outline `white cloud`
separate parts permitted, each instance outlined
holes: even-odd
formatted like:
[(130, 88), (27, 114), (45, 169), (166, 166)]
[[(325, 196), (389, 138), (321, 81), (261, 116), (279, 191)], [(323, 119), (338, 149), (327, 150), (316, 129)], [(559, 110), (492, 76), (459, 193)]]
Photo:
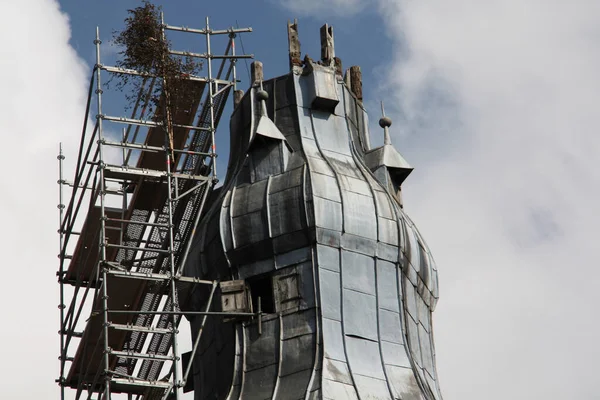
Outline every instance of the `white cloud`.
[(0, 365), (0, 375), (5, 383), (0, 388), (0, 398), (21, 399), (57, 397), (58, 388), (53, 380), (58, 377), (59, 335), (58, 286), (56, 280), (58, 245), (58, 184), (57, 152), (59, 140), (64, 142), (65, 151), (74, 154), (82, 124), (89, 71), (68, 44), (70, 33), (67, 17), (60, 12), (57, 2), (48, 0), (27, 0), (3, 4), (3, 22), (0, 28), (3, 50), (0, 71), (3, 80), (0, 101), (0, 128), (3, 150), (2, 161), (3, 171), (0, 210), (3, 227), (2, 241), (3, 257), (3, 288), (0, 292), (0, 302), (2, 306), (2, 331), (1, 336), (3, 361)]
[(464, 0), (419, 2), (386, 0), (380, 6), (393, 36), (405, 39), (397, 44), (397, 61), (389, 70), (396, 110), (395, 129), (404, 131), (403, 138), (396, 138), (406, 156), (417, 168), (405, 187), (406, 206), (424, 232), (441, 268), (441, 300), (435, 314), (439, 372), (445, 399), (530, 399), (595, 398), (596, 392), (593, 375), (600, 348), (596, 338), (600, 333), (600, 324), (593, 319), (600, 296), (597, 290), (600, 274), (594, 262), (599, 215), (593, 210), (600, 197), (600, 173), (595, 164), (600, 148), (596, 124), (600, 99), (600, 53), (597, 44), (600, 33), (600, 3), (583, 0), (568, 2), (529, 0), (474, 2)]

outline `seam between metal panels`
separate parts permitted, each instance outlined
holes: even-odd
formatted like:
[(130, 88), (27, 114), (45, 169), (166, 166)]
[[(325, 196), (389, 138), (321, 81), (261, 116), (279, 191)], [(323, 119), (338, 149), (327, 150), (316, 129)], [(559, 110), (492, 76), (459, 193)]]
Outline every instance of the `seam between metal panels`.
[[(424, 369), (413, 363), (414, 356), (410, 349), (410, 337), (407, 342), (409, 349), (409, 353), (415, 377), (423, 393), (427, 397), (429, 397), (429, 390), (427, 390), (429, 385), (425, 381), (424, 374), (426, 373)], [(416, 324), (417, 333), (416, 331), (419, 349), (419, 353), (421, 356), (421, 363), (424, 364), (422, 360), (422, 351), (420, 343), (419, 321)], [(403, 285), (409, 284), (413, 285), (410, 281), (406, 282), (406, 278), (402, 280), (404, 281)], [(406, 306), (405, 308), (405, 312), (408, 312)], [(411, 318), (409, 315), (405, 318)], [(421, 377), (423, 373), (423, 378)]]
[[(341, 247), (337, 249), (339, 258), (340, 266), (339, 278), (340, 280), (340, 313), (342, 317), (340, 324), (342, 336), (342, 340), (346, 362), (352, 384), (358, 399), (361, 400), (360, 394), (358, 392), (348, 357), (347, 349), (346, 346), (345, 331), (343, 320), (343, 308), (344, 310), (343, 302), (344, 298), (343, 294), (344, 290), (343, 283), (342, 263), (341, 262), (342, 256)], [(341, 234), (343, 234), (345, 230), (344, 207), (342, 192), (337, 171), (333, 168), (331, 163), (328, 158), (324, 155), (316, 136), (315, 131), (313, 115), (312, 110), (309, 109), (310, 113), (312, 131), (316, 146), (322, 158), (327, 164), (331, 170), (336, 181), (336, 184), (340, 193), (340, 199), (342, 218), (342, 230)]]
[[(344, 204), (341, 185), (340, 185), (337, 171), (333, 167), (327, 156), (324, 154), (316, 135), (315, 130), (313, 114), (312, 109), (309, 109), (310, 115), (311, 125), (313, 136), (315, 140), (315, 144), (319, 152), (321, 157), (331, 170), (334, 176), (338, 190), (340, 194), (341, 214), (342, 228), (341, 235), (345, 232)], [(326, 200), (333, 201), (328, 199)]]
[[(400, 258), (398, 261), (398, 267), (396, 272), (397, 280), (397, 289), (402, 296), (398, 296), (398, 302), (400, 309), (400, 313), (404, 342), (403, 346), (410, 362), (413, 375), (422, 392), (425, 392), (423, 383), (418, 372), (419, 367), (416, 364), (413, 353), (410, 348), (407, 319), (411, 317), (407, 315), (405, 282), (406, 278)], [(404, 248), (408, 251), (408, 268), (410, 268), (410, 259), (412, 258), (411, 251), (411, 247), (408, 243), (408, 234), (406, 225), (404, 219), (404, 214), (397, 203), (386, 189), (385, 192), (394, 214), (396, 215), (398, 230), (403, 230), (405, 239), (404, 243), (400, 243), (400, 236), (399, 239), (399, 257)]]
[[(273, 238), (272, 232), (271, 219), (271, 212), (269, 199), (270, 197), (270, 189), (272, 177), (272, 175), (267, 176), (267, 181), (265, 193), (265, 200), (266, 214), (268, 234), (270, 239)], [(281, 175), (283, 174), (278, 174)]]
[(376, 314), (377, 318), (377, 327), (378, 343), (379, 353), (381, 365), (385, 378), (387, 387), (390, 394), (390, 398), (393, 399), (394, 395), (385, 365), (382, 348), (381, 341), (382, 343), (380, 328), (380, 311), (379, 304), (378, 281), (378, 276), (377, 271), (378, 261), (377, 257), (374, 257), (375, 265), (375, 289), (377, 294), (376, 299), (376, 306), (377, 310)]
[(242, 356), (243, 354), (241, 373), (240, 392), (237, 399), (242, 399), (244, 391), (245, 384), (246, 378), (246, 372), (247, 352), (245, 351), (247, 343), (247, 335), (246, 330), (247, 324), (244, 322), (241, 323), (242, 337), (243, 338), (242, 345)]
[[(229, 213), (229, 224), (231, 233), (232, 241), (232, 247), (231, 251), (237, 248), (235, 234), (233, 228), (233, 221), (235, 198), (237, 186), (234, 184), (231, 190)], [(237, 173), (234, 181), (234, 183), (237, 179)]]
[[(229, 202), (227, 207), (222, 207), (220, 199), (218, 200), (217, 205), (221, 205), (221, 209), (219, 217), (219, 227), (222, 222), (221, 216), (226, 209), (227, 211), (225, 217), (229, 223), (224, 226), (223, 228), (228, 230), (229, 235), (231, 238), (232, 248), (233, 246), (233, 232), (232, 215), (233, 193), (229, 197)], [(221, 235), (221, 245), (223, 252), (224, 257), (228, 265), (229, 270), (233, 277), (232, 265), (231, 261), (227, 254), (226, 244), (224, 239)], [(223, 200), (227, 199), (226, 198), (226, 191), (224, 191), (223, 196)], [(219, 229), (219, 236), (221, 233), (221, 229)]]
[(273, 390), (272, 394), (271, 399), (276, 399), (278, 391), (281, 375), (282, 366), (283, 348), (283, 320), (282, 315), (280, 312), (278, 316), (279, 324), (279, 351), (278, 364), (276, 381)]
[[(320, 320), (320, 303), (319, 290), (320, 286), (318, 283), (318, 256), (316, 252), (316, 245), (311, 246), (311, 254), (313, 278), (313, 284), (315, 304), (315, 361), (313, 365), (313, 370), (305, 392), (305, 400), (309, 400), (310, 395), (313, 390), (315, 379), (320, 379), (322, 382), (322, 375), (318, 377), (319, 366), (322, 362), (321, 355), (322, 350), (321, 347), (321, 331), (319, 322)], [(320, 369), (322, 372), (322, 367)]]
[[(308, 208), (309, 207), (308, 202), (306, 190), (308, 184), (312, 184), (307, 179), (310, 172), (310, 167), (307, 160), (309, 158), (303, 153), (305, 162), (302, 167), (302, 201), (303, 206), (301, 210), (304, 214), (303, 219), (305, 220), (306, 224), (304, 229), (308, 229), (311, 225), (311, 221), (309, 221), (309, 217)], [(314, 219), (314, 203), (311, 197), (310, 202), (311, 202), (313, 209), (312, 215)], [(313, 192), (311, 187), (311, 196)]]
[(350, 377), (353, 387), (358, 399), (361, 400), (361, 397), (356, 385), (356, 384), (348, 356), (346, 342), (345, 329), (343, 320), (344, 302), (344, 296), (343, 273), (342, 268), (343, 266), (341, 262), (342, 258), (342, 250), (341, 246), (338, 250), (340, 265), (340, 270), (339, 274), (340, 284), (340, 311), (341, 319), (340, 323), (342, 335), (342, 339), (344, 351), (344, 354)]
[[(243, 333), (244, 327), (240, 324), (235, 325), (235, 342), (234, 363), (232, 378), (232, 383), (230, 387), (227, 395), (226, 400), (233, 400), (237, 397), (239, 399), (241, 395), (242, 384), (241, 371), (243, 368), (243, 356), (242, 359), (242, 369), (238, 370), (236, 367), (237, 361), (235, 360), (238, 356), (237, 351), (240, 345), (240, 331), (243, 338)], [(240, 375), (240, 380), (238, 385), (234, 384), (236, 375)], [(239, 392), (236, 397), (234, 391), (237, 385)]]

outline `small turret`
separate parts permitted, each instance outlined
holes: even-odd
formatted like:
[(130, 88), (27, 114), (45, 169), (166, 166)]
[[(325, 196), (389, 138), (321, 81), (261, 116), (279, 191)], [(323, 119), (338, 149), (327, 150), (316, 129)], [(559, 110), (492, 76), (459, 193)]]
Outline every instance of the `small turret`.
[(401, 195), (401, 185), (413, 169), (392, 144), (389, 132), (389, 128), (392, 124), (392, 119), (385, 115), (384, 107), (382, 101), (382, 116), (378, 124), (384, 129), (384, 145), (367, 152), (364, 158), (366, 164), (382, 184), (388, 188), (396, 196), (398, 201), (402, 206)]

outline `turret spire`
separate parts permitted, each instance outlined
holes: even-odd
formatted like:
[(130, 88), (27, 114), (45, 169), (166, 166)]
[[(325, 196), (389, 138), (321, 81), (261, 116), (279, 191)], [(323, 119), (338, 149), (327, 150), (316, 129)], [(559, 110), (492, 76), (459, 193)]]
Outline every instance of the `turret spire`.
[(389, 128), (392, 124), (392, 122), (391, 118), (390, 118), (385, 115), (384, 104), (382, 100), (381, 102), (381, 108), (382, 116), (379, 121), (379, 125), (384, 129), (384, 145), (391, 145), (391, 140), (389, 132)]

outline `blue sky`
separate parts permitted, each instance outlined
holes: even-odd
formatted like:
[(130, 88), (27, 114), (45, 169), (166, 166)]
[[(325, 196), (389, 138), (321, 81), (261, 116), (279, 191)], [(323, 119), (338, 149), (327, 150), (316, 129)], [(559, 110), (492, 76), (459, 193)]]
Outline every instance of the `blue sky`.
[[(244, 37), (245, 48), (265, 64), (266, 77), (276, 76), (287, 72), (286, 20), (298, 15), (303, 53), (319, 56), (319, 27), (327, 21), (335, 27), (336, 49), (345, 66), (362, 65), (366, 103), (373, 123), (379, 118), (377, 104), (382, 98), (392, 119), (392, 141), (415, 169), (404, 185), (405, 208), (419, 227), (435, 257), (440, 272), (440, 299), (434, 317), (437, 359), (442, 392), (446, 400), (561, 399), (597, 399), (597, 361), (600, 357), (600, 323), (597, 318), (600, 299), (600, 271), (597, 260), (600, 190), (598, 108), (600, 101), (600, 2), (589, 0), (489, 0), (481, 3), (470, 0), (329, 0), (218, 1), (165, 1), (167, 23), (199, 26), (208, 14), (217, 28), (237, 23), (254, 27), (255, 32)], [(135, 1), (91, 1), (20, 0), (3, 5), (0, 108), (4, 174), (0, 204), (5, 285), (0, 294), (5, 324), (0, 337), (5, 344), (0, 373), (9, 384), (0, 386), (0, 398), (20, 399), (51, 397), (57, 394), (58, 357), (57, 212), (57, 148), (62, 140), (71, 170), (82, 124), (87, 86), (94, 53), (92, 43), (95, 26), (99, 24), (105, 44)], [(225, 140), (228, 133), (226, 118), (218, 134)]]

